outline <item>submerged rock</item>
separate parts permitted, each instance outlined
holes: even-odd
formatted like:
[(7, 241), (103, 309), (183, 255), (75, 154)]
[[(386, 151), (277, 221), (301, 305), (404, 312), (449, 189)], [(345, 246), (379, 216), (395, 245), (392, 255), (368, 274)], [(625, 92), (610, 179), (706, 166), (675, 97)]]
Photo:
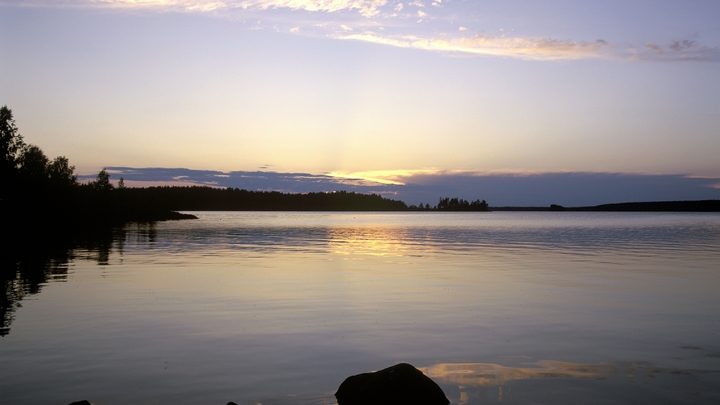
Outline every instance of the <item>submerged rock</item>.
[(340, 386), (335, 395), (338, 401), (338, 405), (448, 405), (449, 401), (440, 387), (432, 380), (410, 364), (401, 363), (396, 365), (376, 372), (366, 373), (348, 377)]

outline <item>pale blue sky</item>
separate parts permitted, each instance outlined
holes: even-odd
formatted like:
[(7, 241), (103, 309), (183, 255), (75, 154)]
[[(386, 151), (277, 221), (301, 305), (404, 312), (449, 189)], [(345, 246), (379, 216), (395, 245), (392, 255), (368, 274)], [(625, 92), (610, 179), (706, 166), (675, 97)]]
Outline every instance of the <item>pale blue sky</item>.
[(720, 1), (480, 1), (404, 2), (377, 0), (61, 0), (0, 0), (0, 104), (9, 105), (27, 142), (39, 145), (49, 156), (66, 155), (82, 174), (108, 166), (141, 167), (182, 167), (201, 170), (244, 171), (264, 170), (344, 175), (409, 182), (413, 174), (481, 174), (587, 172), (720, 177)]

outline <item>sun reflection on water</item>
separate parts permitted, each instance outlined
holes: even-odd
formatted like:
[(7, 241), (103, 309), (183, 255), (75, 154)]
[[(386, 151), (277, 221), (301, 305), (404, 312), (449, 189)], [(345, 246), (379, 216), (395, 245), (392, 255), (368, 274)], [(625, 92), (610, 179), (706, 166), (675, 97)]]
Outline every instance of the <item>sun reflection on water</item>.
[(394, 228), (333, 228), (329, 230), (329, 237), (327, 242), (330, 253), (340, 255), (360, 255), (390, 257), (403, 257), (411, 255), (415, 247), (413, 243), (407, 239), (406, 235), (398, 229)]

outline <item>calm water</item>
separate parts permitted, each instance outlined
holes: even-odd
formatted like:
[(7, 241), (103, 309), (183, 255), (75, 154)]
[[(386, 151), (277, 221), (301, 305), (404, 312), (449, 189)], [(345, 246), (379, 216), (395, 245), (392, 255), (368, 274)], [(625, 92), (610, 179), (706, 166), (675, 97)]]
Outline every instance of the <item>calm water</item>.
[(333, 394), (345, 377), (409, 361), (439, 383), (453, 404), (511, 403), (524, 404), (720, 403), (720, 214), (584, 213), (482, 213), (460, 214), (416, 213), (201, 213), (199, 220), (126, 227), (105, 242), (73, 249), (64, 260), (52, 260), (38, 292), (22, 295), (9, 328), (0, 340), (0, 404), (64, 404), (85, 398), (96, 404), (276, 404), (335, 404)]

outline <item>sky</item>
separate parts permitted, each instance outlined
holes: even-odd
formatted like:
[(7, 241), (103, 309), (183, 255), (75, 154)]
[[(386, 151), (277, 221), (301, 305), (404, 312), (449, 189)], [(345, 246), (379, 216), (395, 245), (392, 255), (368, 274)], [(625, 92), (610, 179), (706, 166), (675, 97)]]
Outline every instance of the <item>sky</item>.
[(204, 184), (297, 192), (339, 189), (376, 192), (411, 203), (435, 203), (441, 195), (486, 200), (492, 205), (589, 205), (628, 201), (720, 198), (720, 2), (684, 0), (623, 1), (451, 0), (433, 1), (351, 0), (0, 0), (0, 104), (11, 108), (25, 141), (40, 146), (48, 156), (67, 156), (80, 174), (91, 176), (103, 167), (114, 168), (113, 180), (124, 174), (131, 185), (168, 184)]

